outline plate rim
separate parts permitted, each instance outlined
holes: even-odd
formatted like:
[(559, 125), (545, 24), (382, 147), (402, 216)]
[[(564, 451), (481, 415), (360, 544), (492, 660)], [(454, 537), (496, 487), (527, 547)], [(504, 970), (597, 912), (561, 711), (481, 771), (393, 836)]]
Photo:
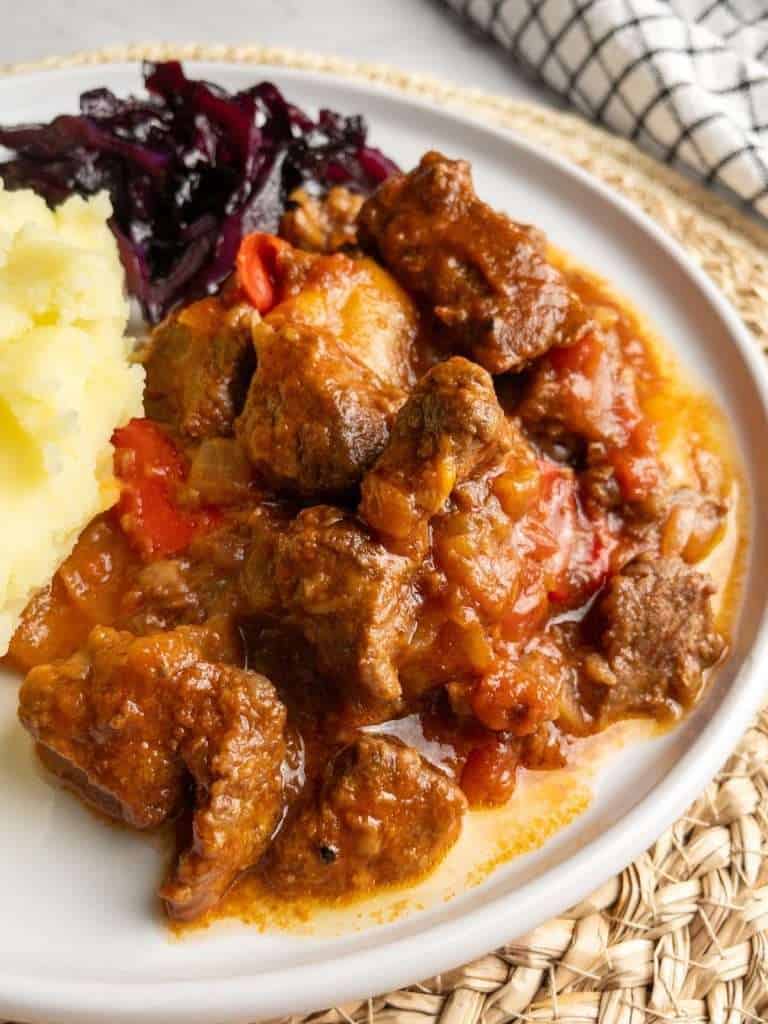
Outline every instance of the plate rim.
[[(324, 960), (252, 974), (190, 980), (102, 982), (87, 979), (47, 981), (36, 975), (0, 971), (0, 1011), (30, 1020), (126, 1023), (152, 1018), (167, 1024), (206, 1024), (211, 1020), (246, 1021), (290, 1013), (301, 1013), (371, 995), (366, 979), (374, 977), (376, 992), (390, 991), (482, 956), (510, 938), (503, 922), (514, 919), (515, 903), (522, 890), (531, 906), (523, 930), (529, 930), (580, 901), (626, 866), (672, 824), (715, 775), (759, 709), (764, 696), (759, 667), (768, 662), (768, 602), (757, 625), (755, 639), (712, 718), (662, 780), (617, 821), (556, 868), (457, 917), (429, 925), (414, 934), (385, 941), (334, 957), (332, 972)], [(678, 242), (659, 227), (638, 206), (577, 165), (508, 128), (485, 123), (459, 108), (441, 106), (435, 100), (403, 93), (395, 87), (318, 70), (223, 60), (188, 60), (186, 66), (212, 76), (218, 70), (247, 69), (255, 74), (271, 68), (280, 76), (302, 81), (333, 83), (357, 94), (380, 94), (405, 107), (414, 107), (518, 148), (583, 185), (661, 246), (718, 314), (731, 341), (739, 351), (766, 417), (768, 413), (768, 367), (738, 313)], [(95, 69), (79, 66), (23, 72), (0, 78), (0, 92), (9, 84), (81, 75)], [(99, 63), (98, 72), (106, 77), (114, 70), (136, 70), (137, 61)], [(547, 876), (555, 869), (568, 885), (552, 886)], [(595, 845), (600, 843), (599, 870), (594, 873)], [(702, 767), (704, 749), (708, 757), (707, 767)]]

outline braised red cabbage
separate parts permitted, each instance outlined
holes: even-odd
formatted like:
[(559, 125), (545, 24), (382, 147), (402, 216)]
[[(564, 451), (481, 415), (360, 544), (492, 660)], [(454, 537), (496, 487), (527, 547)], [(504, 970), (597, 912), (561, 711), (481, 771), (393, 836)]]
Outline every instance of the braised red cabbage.
[(8, 189), (32, 188), (53, 205), (74, 193), (87, 196), (106, 189), (114, 207), (112, 223), (126, 274), (128, 291), (137, 298), (147, 319), (155, 324), (177, 303), (212, 292), (232, 270), (241, 236), (253, 230), (275, 232), (291, 191), (300, 185), (319, 193), (338, 183), (367, 194), (396, 169), (392, 161), (366, 143), (367, 129), (363, 118), (321, 110), (316, 121), (287, 101), (277, 87), (265, 81), (233, 94), (212, 83), (188, 79), (179, 62), (146, 63), (143, 69), (148, 98), (119, 98), (104, 87), (81, 94), (79, 115), (62, 115), (48, 123), (0, 127), (0, 145), (11, 151), (10, 159), (0, 163), (0, 175)]

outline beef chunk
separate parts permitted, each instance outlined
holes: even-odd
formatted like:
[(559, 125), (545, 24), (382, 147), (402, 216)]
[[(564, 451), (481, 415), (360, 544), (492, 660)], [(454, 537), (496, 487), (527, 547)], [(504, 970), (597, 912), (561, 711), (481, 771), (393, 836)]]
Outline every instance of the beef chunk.
[(454, 488), (483, 467), (497, 463), (515, 447), (526, 445), (506, 417), (496, 398), (491, 377), (480, 366), (461, 357), (454, 357), (430, 370), (421, 380), (397, 416), (389, 442), (372, 469), (363, 480), (360, 513), (369, 524), (386, 536), (401, 539), (411, 536), (417, 528), (443, 509)]
[[(73, 778), (80, 772), (89, 785), (88, 796), (120, 808), (118, 816), (137, 829), (156, 826), (179, 807), (182, 766), (164, 741), (168, 728), (165, 688), (158, 694), (155, 689), (204, 658), (222, 658), (234, 653), (228, 637), (201, 627), (181, 627), (174, 631), (138, 640), (129, 633), (98, 626), (91, 631), (85, 649), (66, 660), (38, 666), (27, 675), (20, 692), (19, 718), (40, 744), (56, 752), (72, 768)], [(138, 760), (144, 740), (156, 754), (141, 765)], [(143, 709), (160, 698), (154, 714), (144, 713)], [(172, 697), (174, 684), (168, 686)]]
[(243, 611), (243, 598), (240, 590), (239, 576), (250, 538), (250, 525), (232, 516), (220, 528), (197, 536), (182, 556), (150, 562), (140, 568), (130, 587), (123, 595), (116, 624), (135, 634), (143, 635), (188, 624), (201, 624), (213, 618), (235, 615)]
[(175, 723), (182, 736), (179, 752), (195, 784), (196, 798), (191, 847), (182, 853), (177, 865), (159, 892), (172, 918), (190, 919), (216, 904), (237, 875), (258, 861), (270, 840), (282, 809), (282, 786), (280, 770), (285, 751), (284, 733), (285, 711), (268, 679), (254, 672), (203, 662), (179, 676)]
[(600, 715), (608, 720), (634, 713), (649, 713), (677, 717), (694, 703), (701, 690), (704, 670), (717, 662), (724, 650), (724, 641), (715, 629), (709, 597), (715, 590), (709, 579), (675, 557), (652, 560), (638, 559), (611, 580), (597, 610), (596, 618), (600, 629), (599, 654), (588, 656), (585, 664), (589, 677), (604, 691)]
[(409, 639), (413, 627), (414, 601), (411, 584), (415, 566), (409, 558), (394, 554), (377, 542), (357, 519), (331, 506), (317, 506), (302, 511), (277, 539), (274, 566), (274, 578), (285, 618), (299, 627), (316, 652), (319, 669), (342, 689), (368, 701), (392, 701), (401, 696), (396, 665), (397, 657)]
[(438, 864), (459, 836), (466, 800), (457, 785), (412, 749), (395, 740), (367, 735), (343, 750), (329, 766), (314, 797), (301, 805), (279, 835), (269, 857), (266, 879), (280, 893), (301, 895), (305, 893), (330, 898), (353, 892), (364, 892), (378, 885), (404, 883), (421, 877)]
[(214, 905), (237, 875), (258, 859), (274, 829), (282, 805), (280, 767), (283, 758), (285, 711), (267, 678), (220, 662), (231, 653), (221, 635), (203, 627), (183, 627), (171, 632), (137, 639), (129, 633), (98, 626), (90, 634), (85, 650), (65, 661), (37, 667), (28, 674), (21, 688), (19, 714), (23, 725), (37, 739), (47, 764), (84, 798), (107, 813), (141, 829), (158, 825), (182, 808), (188, 777), (193, 779), (196, 794), (191, 847), (183, 853), (161, 892), (171, 916), (186, 920)]
[(305, 498), (344, 493), (352, 487), (386, 444), (389, 425), (404, 397), (400, 390), (383, 384), (371, 370), (340, 348), (334, 336), (309, 327), (292, 327), (279, 331), (264, 323), (255, 332), (259, 366), (237, 430), (254, 468), (265, 483), (278, 493), (293, 493)]
[(363, 196), (342, 186), (335, 186), (323, 197), (312, 196), (302, 188), (297, 189), (288, 197), (293, 205), (282, 217), (280, 227), (281, 236), (299, 248), (313, 252), (331, 253), (347, 246), (354, 246), (356, 242), (356, 224), (357, 216), (364, 200)]
[(242, 406), (254, 365), (250, 328), (253, 311), (245, 305), (228, 308), (218, 299), (211, 298), (200, 301), (172, 315), (155, 329), (146, 363), (146, 403), (148, 416), (175, 425), (188, 437), (201, 438), (231, 434), (235, 418)]
[(409, 356), (418, 325), (412, 303), (387, 274), (368, 260), (355, 261), (340, 255), (318, 259), (299, 292), (277, 306), (253, 332), (259, 362), (237, 432), (258, 474), (277, 492), (315, 498), (343, 493), (355, 485), (385, 444), (394, 415), (403, 402), (412, 378)]
[(495, 374), (518, 369), (553, 346), (575, 342), (585, 331), (587, 319), (581, 302), (568, 287), (560, 273), (545, 258), (545, 238), (535, 229), (515, 222), (477, 199), (468, 162), (450, 160), (436, 152), (429, 152), (411, 173), (391, 176), (364, 205), (359, 216), (360, 243), (375, 253), (410, 292), (420, 297), (434, 313), (438, 332), (447, 348), (467, 355)]

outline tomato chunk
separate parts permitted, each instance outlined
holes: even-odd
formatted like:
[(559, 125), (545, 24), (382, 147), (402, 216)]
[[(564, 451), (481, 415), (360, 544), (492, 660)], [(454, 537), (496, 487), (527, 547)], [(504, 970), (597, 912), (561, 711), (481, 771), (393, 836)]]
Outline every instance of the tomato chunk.
[(539, 461), (540, 488), (538, 498), (516, 525), (513, 540), (514, 549), (522, 556), (521, 580), (515, 599), (504, 612), (504, 636), (511, 641), (525, 640), (537, 630), (553, 608), (558, 611), (581, 605), (604, 584), (610, 569), (611, 557), (617, 543), (617, 526), (602, 515), (588, 516), (581, 499), (578, 479), (571, 469), (543, 459)]
[(506, 803), (514, 791), (520, 756), (520, 743), (504, 738), (490, 740), (470, 751), (462, 771), (460, 784), (471, 806), (498, 806)]
[(641, 408), (632, 367), (616, 342), (612, 344), (604, 333), (594, 330), (573, 346), (553, 350), (545, 357), (556, 375), (558, 400), (565, 411), (565, 421), (570, 428), (590, 442), (597, 442), (604, 446), (609, 464), (613, 467), (624, 501), (642, 503), (650, 498), (660, 485), (661, 473), (655, 433), (652, 424)]
[(178, 505), (177, 494), (187, 475), (187, 462), (167, 434), (155, 423), (147, 419), (133, 419), (125, 426), (115, 431), (112, 441), (115, 447), (115, 472), (122, 485), (117, 511), (119, 523), (135, 549), (147, 560), (169, 556), (187, 548), (197, 533), (210, 527), (219, 519), (216, 510), (191, 511)]
[(563, 668), (556, 651), (550, 650), (548, 645), (542, 644), (540, 649), (531, 650), (483, 677), (476, 684), (470, 698), (472, 711), (481, 723), (491, 730), (509, 731), (518, 736), (533, 734), (539, 725), (554, 718), (558, 709), (558, 695), (562, 684)]
[(278, 303), (279, 283), (278, 261), (281, 254), (290, 248), (288, 243), (276, 236), (264, 233), (256, 232), (243, 237), (237, 256), (237, 278), (242, 289), (251, 303), (261, 314), (265, 314)]
[(542, 492), (541, 515), (547, 534), (554, 540), (555, 550), (546, 562), (549, 601), (555, 604), (572, 607), (582, 603), (605, 583), (610, 567), (610, 556), (616, 545), (616, 531), (602, 515), (591, 518), (586, 514), (580, 498), (578, 480), (573, 472), (563, 467), (542, 464)]

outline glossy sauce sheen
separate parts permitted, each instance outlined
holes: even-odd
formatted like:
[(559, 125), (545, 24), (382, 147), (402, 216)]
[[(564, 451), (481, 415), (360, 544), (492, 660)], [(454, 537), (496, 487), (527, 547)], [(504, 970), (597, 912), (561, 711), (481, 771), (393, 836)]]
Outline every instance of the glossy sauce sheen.
[[(11, 647), (11, 662), (21, 670), (66, 658), (84, 645), (94, 625), (116, 626), (140, 636), (180, 623), (209, 619), (238, 625), (241, 664), (271, 680), (289, 715), (281, 787), (290, 804), (313, 789), (347, 742), (393, 736), (459, 784), (473, 809), (458, 847), (447, 857), (455, 889), (480, 881), (497, 862), (534, 847), (583, 810), (589, 799), (589, 772), (598, 761), (589, 751), (611, 747), (595, 733), (624, 737), (634, 730), (621, 719), (643, 717), (635, 732), (671, 723), (696, 700), (698, 692), (631, 705), (614, 680), (616, 703), (605, 702), (605, 684), (578, 672), (597, 603), (621, 553), (634, 541), (619, 511), (586, 509), (580, 477), (538, 435), (532, 459), (526, 421), (505, 462), (459, 489), (419, 540), (418, 508), (401, 503), (387, 478), (381, 491), (390, 503), (381, 525), (393, 535), (386, 572), (397, 573), (420, 543), (428, 552), (407, 598), (419, 610), (415, 625), (393, 657), (403, 692), (394, 718), (369, 698), (384, 676), (361, 677), (368, 699), (340, 690), (324, 662), (323, 641), (295, 613), (289, 627), (274, 614), (274, 589), (286, 568), (271, 570), (271, 541), (319, 491), (335, 498), (349, 487), (351, 464), (340, 455), (331, 467), (313, 461), (312, 436), (295, 444), (290, 417), (280, 427), (281, 462), (268, 459), (275, 421), (249, 400), (242, 420), (251, 428), (243, 447), (263, 475), (254, 483), (239, 443), (221, 425), (232, 420), (223, 392), (213, 409), (199, 400), (183, 438), (167, 425), (190, 396), (179, 369), (150, 381), (148, 412), (162, 423), (117, 436), (117, 467), (125, 484), (121, 505), (90, 524), (51, 585), (30, 604)], [(688, 389), (640, 317), (597, 277), (551, 249), (548, 255), (584, 308), (615, 339), (634, 372), (642, 414), (619, 417), (616, 448), (604, 456), (627, 501), (642, 505), (653, 498), (659, 454), (677, 488), (697, 486), (702, 452), (715, 454), (720, 467), (719, 496), (727, 511), (712, 537), (681, 534), (691, 562), (714, 576), (716, 625), (726, 637), (734, 615), (746, 530), (739, 472), (729, 453), (727, 429), (718, 410)], [(399, 288), (374, 264), (354, 265), (347, 256), (331, 256), (308, 271), (297, 257), (295, 292), (260, 326), (265, 387), (287, 377), (280, 347), (266, 358), (275, 337), (283, 331), (309, 367), (347, 365), (344, 350), (311, 348), (324, 330), (363, 338), (377, 371), (356, 394), (356, 417), (393, 413), (435, 356), (427, 342), (398, 378), (386, 379), (387, 350), (415, 339)], [(398, 882), (379, 865), (372, 882), (307, 886), (274, 883), (284, 866), (268, 853), (199, 924), (227, 914), (262, 923), (268, 917), (294, 923), (313, 913), (318, 899), (337, 905)], [(591, 374), (598, 406), (603, 353), (587, 336), (575, 347), (551, 350), (547, 372), (566, 386), (580, 387), (579, 373)], [(217, 298), (185, 309), (177, 320), (213, 339), (223, 318), (237, 317)], [(520, 377), (496, 378), (497, 395), (508, 415), (516, 414), (538, 361)], [(323, 392), (310, 399), (300, 389), (281, 396), (289, 409), (311, 400), (332, 419), (335, 398)], [(235, 320), (221, 359), (239, 361), (247, 348)], [(281, 810), (270, 826), (280, 843), (295, 810)], [(470, 835), (475, 839), (476, 860), (469, 870), (456, 869)], [(365, 288), (378, 289), (386, 298), (371, 320)], [(134, 539), (154, 518), (160, 525), (147, 548)], [(446, 487), (437, 469), (423, 501)], [(660, 542), (677, 552), (675, 528), (667, 526)], [(276, 501), (269, 489), (294, 485), (292, 497)], [(337, 527), (319, 518), (313, 541)], [(380, 896), (389, 909), (380, 914), (395, 914), (399, 898)], [(339, 451), (350, 439), (331, 423)], [(162, 596), (165, 619), (157, 614), (152, 595)], [(680, 531), (686, 529), (687, 506), (681, 502)], [(425, 855), (423, 874), (435, 865)]]

